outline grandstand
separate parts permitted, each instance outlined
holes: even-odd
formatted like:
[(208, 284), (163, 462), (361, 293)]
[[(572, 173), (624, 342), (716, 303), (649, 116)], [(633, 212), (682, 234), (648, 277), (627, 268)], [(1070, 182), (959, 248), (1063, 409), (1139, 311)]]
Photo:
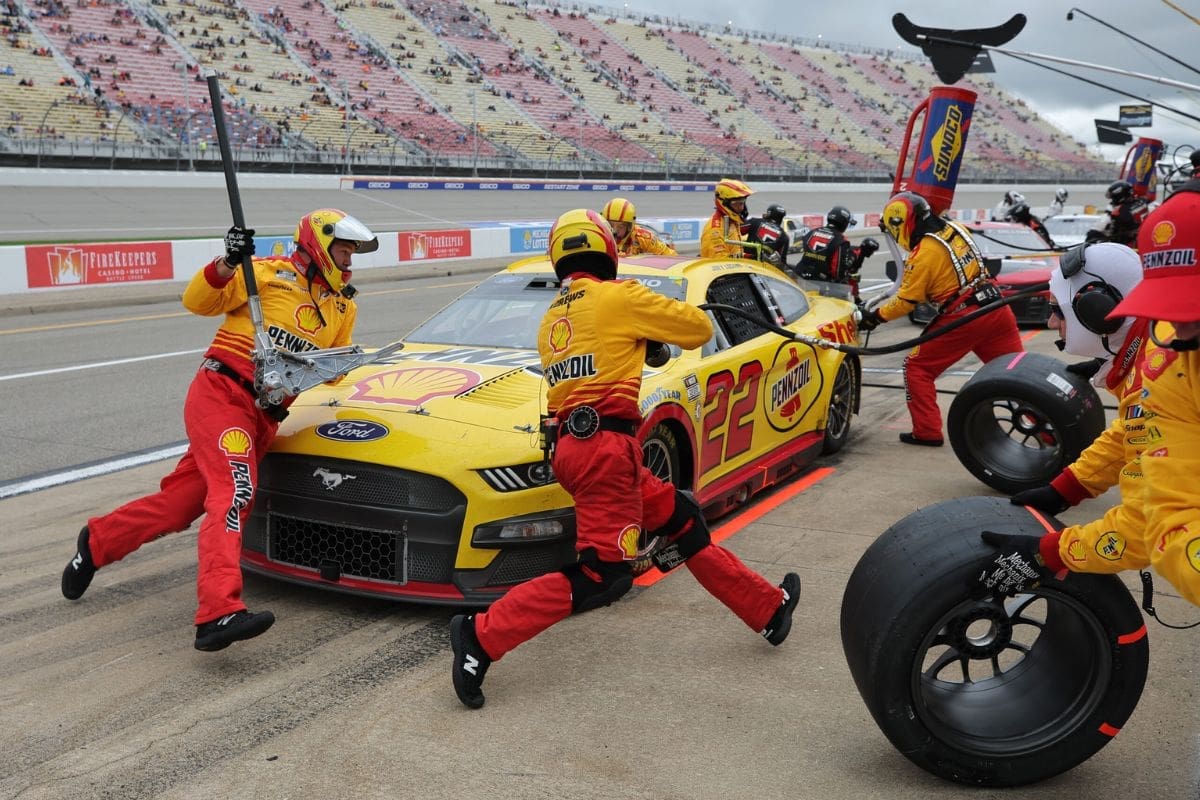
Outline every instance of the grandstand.
[[(904, 54), (708, 27), (695, 23), (548, 3), (442, 0), (0, 0), (0, 96), (7, 119), (0, 133), (0, 164), (63, 166), (100, 161), (123, 166), (216, 168), (218, 159), (205, 74), (212, 69), (219, 77), (235, 155), (242, 168), (414, 174), (499, 174), (709, 178), (725, 174), (760, 180), (882, 180), (890, 175), (910, 111), (938, 81), (927, 63)], [(962, 84), (979, 93), (962, 179), (1076, 182), (1108, 179), (1113, 168), (992, 82), (970, 75)]]

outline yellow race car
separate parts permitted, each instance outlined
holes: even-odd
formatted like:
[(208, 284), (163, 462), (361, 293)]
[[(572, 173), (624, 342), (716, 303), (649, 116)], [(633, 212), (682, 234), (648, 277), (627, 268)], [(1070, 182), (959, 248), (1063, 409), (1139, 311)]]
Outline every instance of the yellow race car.
[[(386, 362), (357, 369), (338, 383), (302, 392), (262, 464), (257, 499), (243, 539), (243, 568), (289, 581), (347, 592), (432, 603), (485, 606), (514, 585), (562, 566), (573, 558), (574, 518), (569, 495), (557, 484), (541, 447), (539, 424), (546, 393), (534, 340), (542, 314), (561, 289), (547, 257), (522, 260), (481, 282), (407, 335), (404, 349)], [(857, 344), (852, 302), (833, 296), (845, 288), (798, 284), (770, 266), (747, 260), (641, 256), (621, 260), (620, 276), (692, 304), (719, 304), (743, 309), (752, 319), (724, 310), (710, 310), (716, 333), (706, 345), (691, 351), (674, 350), (666, 365), (643, 373), (641, 436), (647, 464), (659, 475), (693, 491), (708, 515), (719, 516), (845, 443), (859, 400), (861, 369), (856, 357), (787, 339), (751, 320), (757, 318), (815, 338)]]

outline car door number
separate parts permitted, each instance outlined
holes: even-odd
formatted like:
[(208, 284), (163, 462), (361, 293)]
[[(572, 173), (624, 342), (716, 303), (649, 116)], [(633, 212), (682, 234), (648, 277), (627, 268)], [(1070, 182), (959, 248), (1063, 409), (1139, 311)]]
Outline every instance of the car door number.
[(754, 412), (758, 401), (759, 387), (763, 372), (762, 365), (755, 360), (741, 365), (736, 381), (731, 371), (723, 370), (710, 376), (706, 385), (704, 412), (702, 423), (701, 475), (724, 463), (746, 453), (751, 449), (754, 425)]

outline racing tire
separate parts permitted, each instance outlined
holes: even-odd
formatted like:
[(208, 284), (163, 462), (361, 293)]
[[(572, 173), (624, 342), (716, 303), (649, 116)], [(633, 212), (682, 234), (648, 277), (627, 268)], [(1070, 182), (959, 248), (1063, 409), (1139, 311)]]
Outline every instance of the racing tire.
[(1110, 741), (1137, 706), (1147, 675), (1149, 648), (1142, 614), (1126, 586), (1117, 576), (1070, 573), (1063, 579), (1050, 578), (1032, 591), (1007, 598), (972, 593), (974, 579), (997, 552), (978, 536), (984, 529), (1041, 536), (1046, 530), (1030, 510), (993, 496), (949, 500), (914, 512), (888, 529), (867, 549), (848, 580), (841, 608), (841, 633), (844, 653), (856, 686), (878, 726), (900, 753), (928, 772), (947, 780), (973, 786), (1004, 787), (1033, 783), (1067, 771), (1095, 754)]
[(852, 415), (857, 407), (856, 371), (851, 360), (845, 357), (839, 365), (834, 377), (827, 414), (822, 449), (822, 454), (827, 455), (834, 454), (841, 450), (849, 439)]
[(680, 488), (684, 486), (681, 474), (681, 462), (676, 434), (665, 424), (659, 423), (652, 428), (642, 443), (643, 463), (655, 476)]
[(1066, 371), (1064, 364), (1055, 358), (1035, 353), (1023, 352), (1004, 355), (985, 364), (963, 385), (950, 405), (947, 421), (948, 438), (957, 458), (970, 473), (994, 490), (1010, 495), (1023, 490), (1046, 485), (1078, 457), (1106, 427), (1105, 410), (1097, 392), (1086, 379)]
[[(660, 422), (653, 427), (642, 442), (643, 463), (656, 477), (673, 484), (678, 488), (684, 488), (678, 441), (675, 432), (667, 425)], [(651, 543), (647, 533), (643, 528), (639, 540), (639, 548), (641, 555), (629, 562), (635, 577), (647, 572), (654, 566), (651, 556), (667, 542)]]

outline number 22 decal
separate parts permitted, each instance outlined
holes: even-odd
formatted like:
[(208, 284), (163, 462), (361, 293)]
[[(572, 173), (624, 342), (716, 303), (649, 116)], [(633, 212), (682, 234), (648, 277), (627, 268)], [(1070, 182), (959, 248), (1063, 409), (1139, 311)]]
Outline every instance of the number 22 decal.
[(733, 373), (725, 369), (709, 377), (706, 387), (701, 446), (701, 474), (705, 473), (750, 450), (753, 436), (754, 416), (763, 370), (760, 362), (752, 361), (741, 365), (735, 384)]

